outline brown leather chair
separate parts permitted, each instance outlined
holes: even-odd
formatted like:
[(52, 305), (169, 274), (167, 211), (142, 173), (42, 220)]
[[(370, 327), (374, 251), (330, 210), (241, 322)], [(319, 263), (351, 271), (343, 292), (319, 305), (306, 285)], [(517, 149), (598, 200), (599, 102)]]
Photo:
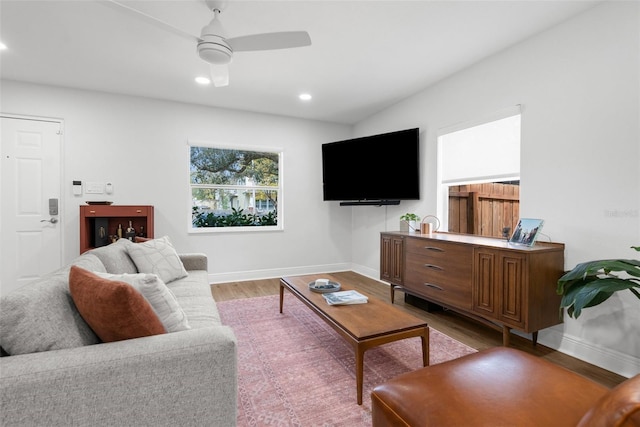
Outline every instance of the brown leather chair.
[(374, 388), (371, 393), (373, 427), (392, 426), (492, 426), (569, 426), (590, 427), (629, 426), (640, 427), (640, 375), (635, 376), (613, 389), (609, 389), (584, 377), (543, 359), (515, 349), (502, 347), (482, 351), (447, 362), (427, 367), (398, 376)]

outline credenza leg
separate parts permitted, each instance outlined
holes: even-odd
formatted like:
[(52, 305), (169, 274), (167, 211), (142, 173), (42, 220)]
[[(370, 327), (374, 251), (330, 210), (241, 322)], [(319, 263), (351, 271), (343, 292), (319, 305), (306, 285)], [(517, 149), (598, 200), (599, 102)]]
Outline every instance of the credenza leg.
[(503, 328), (503, 346), (508, 347), (510, 342), (510, 329), (508, 326), (504, 325), (503, 324), (502, 330)]

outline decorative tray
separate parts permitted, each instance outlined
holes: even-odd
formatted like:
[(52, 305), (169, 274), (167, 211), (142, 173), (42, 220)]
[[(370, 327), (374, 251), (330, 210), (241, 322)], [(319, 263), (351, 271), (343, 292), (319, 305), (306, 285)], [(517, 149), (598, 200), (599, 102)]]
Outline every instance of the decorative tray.
[(113, 201), (87, 201), (85, 202), (89, 205), (109, 205), (113, 204)]
[(310, 290), (314, 292), (321, 293), (326, 293), (333, 292), (337, 291), (341, 289), (341, 287), (340, 283), (331, 281), (328, 282), (328, 285), (322, 285), (316, 286), (316, 282), (314, 281), (308, 284)]

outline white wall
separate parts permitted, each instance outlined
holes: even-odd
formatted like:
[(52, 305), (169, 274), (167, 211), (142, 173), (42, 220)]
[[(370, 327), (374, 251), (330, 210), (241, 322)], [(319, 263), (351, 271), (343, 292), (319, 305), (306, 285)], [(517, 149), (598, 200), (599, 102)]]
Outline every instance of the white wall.
[[(2, 113), (62, 118), (65, 125), (63, 179), (63, 223), (65, 240), (63, 258), (66, 263), (79, 254), (79, 205), (88, 200), (110, 199), (117, 204), (149, 204), (155, 206), (155, 237), (169, 235), (177, 249), (182, 252), (205, 252), (209, 257), (209, 270), (212, 282), (267, 277), (344, 269), (350, 269), (351, 246), (350, 237), (351, 218), (349, 210), (339, 208), (337, 203), (322, 202), (321, 143), (350, 137), (352, 129), (348, 126), (190, 105), (141, 98), (2, 81)], [(188, 139), (282, 148), (284, 152), (284, 231), (265, 231), (188, 235), (187, 227), (190, 212), (188, 182)], [(112, 197), (91, 195), (72, 196), (72, 180), (113, 182), (115, 191)]]
[[(352, 261), (358, 270), (369, 272), (378, 269), (378, 231), (398, 229), (398, 216), (407, 211), (423, 215), (436, 213), (436, 136), (438, 129), (487, 116), (502, 109), (522, 104), (521, 185), (521, 217), (545, 218), (544, 232), (555, 241), (566, 243), (565, 265), (568, 270), (583, 261), (605, 258), (640, 258), (629, 246), (640, 245), (640, 24), (640, 5), (636, 2), (609, 2), (475, 65), (358, 124), (355, 130), (355, 136), (418, 126), (422, 132), (422, 196), (420, 202), (402, 202), (400, 206), (381, 210), (370, 208), (353, 208), (354, 224), (367, 224), (367, 227), (354, 228)], [(565, 318), (565, 323), (541, 332), (539, 342), (626, 376), (640, 373), (640, 302), (629, 291), (616, 294), (602, 305), (587, 309), (578, 320)]]

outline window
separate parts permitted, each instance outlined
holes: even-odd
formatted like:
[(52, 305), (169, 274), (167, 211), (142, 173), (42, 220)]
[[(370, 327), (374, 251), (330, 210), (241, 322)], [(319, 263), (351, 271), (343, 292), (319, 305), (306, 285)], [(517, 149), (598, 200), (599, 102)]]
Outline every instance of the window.
[(439, 163), (438, 172), (438, 216), (441, 220), (442, 230), (497, 237), (502, 237), (506, 227), (513, 229), (519, 215), (519, 199), (521, 114), (520, 105), (496, 113), (474, 122), (463, 123), (438, 131), (438, 142)]
[(209, 146), (192, 144), (189, 148), (190, 154), (191, 226), (189, 231), (196, 232), (230, 230), (267, 230), (282, 229), (280, 197), (282, 193), (280, 180), (282, 160), (282, 152), (264, 149), (258, 151), (250, 149)]

